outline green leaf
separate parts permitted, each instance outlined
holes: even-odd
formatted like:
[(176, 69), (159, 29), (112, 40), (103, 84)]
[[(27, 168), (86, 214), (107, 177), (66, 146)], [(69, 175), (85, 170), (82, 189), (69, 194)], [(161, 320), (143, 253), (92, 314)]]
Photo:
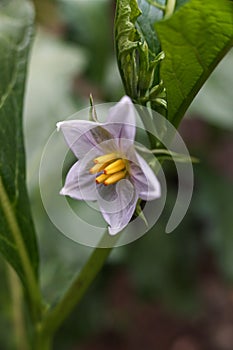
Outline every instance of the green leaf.
[(191, 102), (201, 87), (218, 63), (231, 47), (233, 43), (233, 3), (227, 0), (211, 0), (203, 2), (202, 0), (190, 0), (187, 4), (181, 6), (173, 16), (155, 25), (156, 30), (159, 36), (162, 49), (165, 53), (165, 60), (162, 62), (160, 74), (166, 88), (168, 109), (168, 119), (176, 126), (177, 126)]
[(175, 6), (175, 10), (177, 10), (182, 6), (190, 0), (177, 0)]
[(28, 55), (32, 38), (34, 14), (33, 8), (27, 0), (11, 0), (0, 4), (0, 110), (0, 251), (6, 260), (14, 267), (32, 298), (36, 298), (36, 283), (38, 268), (38, 252), (36, 238), (33, 224), (25, 181), (25, 155), (23, 139), (22, 120), (24, 92)]

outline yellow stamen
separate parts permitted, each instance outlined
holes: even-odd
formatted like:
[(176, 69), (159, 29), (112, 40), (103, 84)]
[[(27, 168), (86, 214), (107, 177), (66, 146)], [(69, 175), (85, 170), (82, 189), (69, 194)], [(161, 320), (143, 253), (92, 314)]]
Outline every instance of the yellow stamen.
[(125, 163), (122, 159), (118, 159), (120, 160), (117, 160), (106, 167), (104, 169), (104, 173), (108, 175), (117, 173), (118, 172), (124, 169), (125, 169)]
[(107, 178), (104, 182), (104, 185), (108, 185), (113, 184), (119, 181), (124, 178), (125, 178), (126, 172), (127, 171), (122, 171), (115, 173)]
[(101, 171), (105, 168), (108, 163), (104, 163), (106, 164), (96, 164), (88, 171), (92, 174), (95, 174)]
[(96, 182), (97, 184), (104, 183), (104, 182), (109, 176), (110, 175), (101, 174), (100, 176), (96, 177)]
[(100, 164), (101, 162), (101, 164), (117, 159), (117, 155), (115, 153), (112, 153), (108, 154), (98, 157), (95, 159), (94, 160), (95, 163)]

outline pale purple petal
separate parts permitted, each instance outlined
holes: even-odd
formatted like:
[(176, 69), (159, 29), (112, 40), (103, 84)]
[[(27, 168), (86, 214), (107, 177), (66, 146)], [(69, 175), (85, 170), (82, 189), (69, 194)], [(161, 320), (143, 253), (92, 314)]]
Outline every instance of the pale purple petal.
[(137, 192), (135, 191), (134, 187), (130, 181), (126, 179), (120, 181), (115, 185), (103, 186), (99, 188), (99, 192), (102, 198), (98, 198), (98, 202), (103, 216), (106, 221), (109, 225), (108, 229), (110, 234), (114, 235), (123, 230), (128, 224), (133, 216), (138, 198)]
[(156, 176), (150, 167), (144, 159), (137, 153), (136, 152), (138, 164), (132, 163), (131, 166), (131, 177), (140, 198), (144, 200), (153, 200), (159, 198), (161, 195), (161, 187), (159, 182)]
[(98, 145), (105, 140), (113, 138), (107, 131), (103, 129), (102, 124), (83, 120), (69, 120), (67, 121), (57, 123), (57, 129), (59, 130), (61, 129), (64, 135), (64, 137), (69, 147), (73, 152), (75, 156), (79, 159), (85, 156), (86, 153), (90, 151), (91, 148), (95, 147), (100, 153), (101, 149)]
[(78, 200), (88, 200), (92, 201), (97, 199), (96, 184), (95, 179), (95, 175), (90, 175), (88, 167), (83, 165), (81, 161), (77, 161), (71, 168), (68, 173), (66, 177), (65, 184), (59, 194), (65, 195)]
[(134, 141), (135, 137), (136, 129), (136, 124), (135, 109), (133, 104), (131, 100), (128, 96), (124, 96), (115, 106), (110, 109), (109, 114), (107, 118), (107, 122), (103, 125), (115, 138), (119, 138), (128, 139)]
[[(129, 223), (134, 213), (138, 198), (145, 200), (152, 200), (160, 197), (161, 193), (160, 184), (157, 178), (150, 167), (142, 157), (138, 155), (133, 146), (136, 131), (135, 108), (129, 97), (124, 96), (119, 103), (110, 110), (107, 122), (101, 124), (99, 123), (81, 120), (72, 120), (58, 123), (57, 127), (62, 130), (67, 143), (79, 161), (75, 163), (68, 173), (64, 186), (60, 193), (79, 200), (98, 200), (101, 212), (104, 218), (109, 225), (109, 234), (114, 235), (123, 230)], [(115, 152), (121, 154), (129, 161), (130, 166), (129, 177), (120, 181), (113, 185), (105, 186), (102, 184), (97, 185), (95, 181), (96, 174), (91, 176), (90, 171), (94, 164), (93, 160), (98, 156)]]

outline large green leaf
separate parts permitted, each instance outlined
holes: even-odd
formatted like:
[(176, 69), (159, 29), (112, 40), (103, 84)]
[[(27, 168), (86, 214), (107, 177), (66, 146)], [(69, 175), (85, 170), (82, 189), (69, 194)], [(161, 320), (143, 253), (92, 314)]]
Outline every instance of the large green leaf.
[(28, 55), (32, 37), (34, 14), (33, 9), (29, 2), (25, 0), (12, 0), (0, 3), (0, 251), (4, 257), (14, 268), (19, 275), (25, 286), (34, 285), (38, 267), (38, 253), (36, 239), (25, 182), (25, 157), (22, 127), (22, 117), (25, 83)]
[(162, 49), (165, 53), (165, 58), (161, 65), (161, 69), (160, 73), (167, 91), (168, 119), (177, 127), (186, 110), (201, 87), (215, 67), (232, 45), (233, 41), (233, 3), (228, 0), (210, 0), (206, 1), (198, 0), (190, 0), (187, 4), (181, 6), (173, 16), (155, 25), (156, 30), (159, 36)]

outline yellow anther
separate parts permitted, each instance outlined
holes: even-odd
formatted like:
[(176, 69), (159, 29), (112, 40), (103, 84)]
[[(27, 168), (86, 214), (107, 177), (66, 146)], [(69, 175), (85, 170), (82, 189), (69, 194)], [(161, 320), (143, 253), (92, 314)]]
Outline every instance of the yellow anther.
[(95, 174), (101, 171), (105, 168), (108, 163), (104, 163), (106, 164), (96, 164), (88, 171), (92, 174)]
[(107, 162), (112, 161), (116, 159), (117, 159), (117, 155), (115, 153), (111, 153), (109, 154), (108, 154), (98, 157), (95, 159), (94, 160), (95, 163), (100, 164), (100, 163), (102, 164)]
[(97, 184), (104, 183), (104, 182), (109, 176), (110, 175), (101, 174), (100, 176), (96, 177), (96, 182)]
[(119, 159), (119, 154), (114, 153), (111, 153), (98, 157), (94, 160), (95, 165), (90, 169), (90, 173), (92, 174), (96, 174), (102, 172), (99, 176), (97, 176), (95, 180), (97, 184), (102, 184), (107, 185), (114, 184), (122, 179), (126, 177), (127, 171), (127, 160), (121, 159)]
[(124, 178), (125, 178), (126, 174), (126, 171), (121, 171), (117, 173), (115, 173), (107, 178), (104, 182), (104, 185), (107, 185), (114, 184)]
[(117, 160), (110, 164), (106, 167), (104, 169), (104, 173), (108, 175), (117, 173), (118, 172), (124, 169), (125, 169), (125, 163), (122, 159), (118, 159), (120, 160)]

